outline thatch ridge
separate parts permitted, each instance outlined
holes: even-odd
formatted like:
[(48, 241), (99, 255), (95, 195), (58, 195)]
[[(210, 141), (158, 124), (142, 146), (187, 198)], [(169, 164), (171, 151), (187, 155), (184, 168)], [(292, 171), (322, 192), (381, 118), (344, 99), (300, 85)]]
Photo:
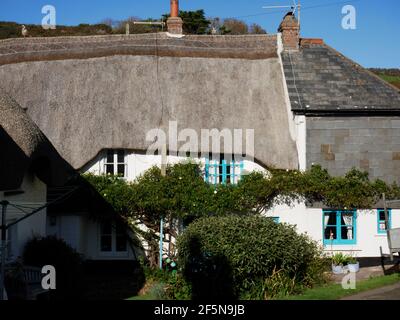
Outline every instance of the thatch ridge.
[(34, 61), (77, 59), (83, 59), (116, 55), (152, 55), (164, 57), (190, 57), (213, 58), (252, 59), (265, 59), (277, 57), (277, 36), (265, 35), (239, 36), (186, 36), (182, 38), (169, 38), (164, 32), (155, 34), (125, 35), (91, 36), (42, 38), (8, 39), (0, 41), (0, 65), (15, 63)]

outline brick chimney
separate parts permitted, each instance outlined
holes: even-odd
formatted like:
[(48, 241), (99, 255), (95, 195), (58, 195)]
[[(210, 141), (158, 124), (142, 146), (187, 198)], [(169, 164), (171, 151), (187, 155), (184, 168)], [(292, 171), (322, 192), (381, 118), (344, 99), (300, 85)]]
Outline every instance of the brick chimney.
[(299, 49), (300, 37), (300, 27), (296, 18), (291, 11), (290, 13), (287, 13), (280, 25), (278, 31), (282, 34), (282, 38), (283, 46), (284, 50), (297, 50)]
[(168, 18), (167, 23), (168, 32), (172, 34), (181, 35), (183, 32), (183, 22), (181, 18), (179, 16), (179, 0), (170, 0), (171, 2), (171, 9), (170, 18)]

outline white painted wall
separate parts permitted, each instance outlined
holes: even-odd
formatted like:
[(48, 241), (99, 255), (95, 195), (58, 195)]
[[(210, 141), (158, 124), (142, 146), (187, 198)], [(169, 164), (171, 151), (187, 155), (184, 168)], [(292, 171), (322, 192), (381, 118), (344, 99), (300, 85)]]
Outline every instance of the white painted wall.
[(49, 217), (47, 224), (47, 233), (50, 235), (54, 235), (65, 240), (67, 244), (68, 244), (80, 253), (85, 259), (94, 260), (127, 260), (134, 259), (135, 256), (129, 245), (127, 253), (105, 253), (100, 251), (100, 223), (90, 219), (84, 214), (74, 214), (68, 215), (59, 215), (55, 217), (55, 225), (51, 225), (52, 218)]
[[(359, 257), (380, 257), (380, 247), (382, 247), (384, 253), (389, 253), (388, 248), (387, 238), (386, 234), (378, 234), (377, 223), (377, 210), (357, 210), (357, 224), (356, 245), (329, 245), (324, 247), (325, 252), (328, 254), (339, 251)], [(323, 209), (308, 208), (303, 204), (298, 204), (294, 207), (282, 206), (277, 206), (266, 213), (266, 216), (273, 217), (279, 217), (281, 223), (288, 223), (292, 225), (296, 225), (298, 232), (307, 234), (321, 245), (323, 244)], [(393, 210), (391, 219), (392, 223), (392, 228), (400, 228), (400, 210)]]
[[(9, 232), (11, 240), (10, 246), (12, 259), (14, 259), (22, 255), (26, 242), (33, 238), (35, 236), (46, 236), (46, 209), (44, 209), (11, 228)], [(5, 196), (3, 192), (0, 192), (0, 200), (6, 200), (13, 204), (38, 209), (46, 203), (47, 188), (45, 184), (35, 176), (31, 174), (25, 174), (20, 190), (25, 191), (21, 194), (10, 196)], [(11, 206), (7, 206), (7, 223), (10, 223), (24, 216), (26, 214)], [(30, 212), (34, 209), (25, 208), (24, 211)]]
[[(378, 234), (377, 229), (377, 210), (357, 211), (357, 243), (354, 245), (335, 245), (324, 248), (327, 253), (340, 251), (360, 257), (376, 257), (380, 256), (380, 246), (382, 246), (384, 252), (388, 252), (388, 248), (386, 235)], [(279, 217), (281, 222), (287, 223), (297, 226), (297, 230), (301, 233), (305, 233), (322, 245), (323, 233), (323, 210), (318, 208), (307, 208), (304, 203), (298, 203), (293, 207), (283, 206), (285, 205), (277, 206), (266, 213), (266, 216)], [(161, 166), (161, 156), (148, 156), (144, 154), (137, 154), (133, 152), (128, 152), (126, 156), (126, 160), (128, 167), (128, 173), (127, 180), (132, 181), (154, 165)], [(306, 124), (304, 116), (299, 116), (295, 118), (296, 128), (296, 134), (299, 154), (300, 170), (306, 170)], [(103, 156), (99, 155), (94, 161), (85, 168), (86, 171), (99, 174), (103, 165)], [(264, 168), (257, 164), (250, 161), (244, 161), (244, 170), (250, 172), (254, 171), (267, 172)], [(400, 210), (392, 210), (392, 227), (400, 227)], [(88, 253), (96, 252), (96, 242), (94, 237), (89, 240)], [(168, 156), (168, 163), (172, 164), (187, 160), (187, 158)], [(205, 164), (205, 158), (197, 159), (201, 164)], [(90, 229), (88, 235), (95, 234), (95, 231)]]
[[(125, 160), (127, 164), (127, 175), (126, 179), (129, 181), (133, 181), (146, 171), (152, 167), (155, 166), (161, 167), (161, 155), (148, 155), (140, 153), (136, 153), (132, 151), (126, 151)], [(81, 171), (96, 174), (104, 174), (104, 153), (100, 153), (97, 157), (82, 169)], [(167, 164), (174, 164), (188, 160), (192, 160), (198, 162), (203, 166), (205, 165), (206, 159), (204, 158), (191, 159), (191, 158), (175, 156), (167, 156)], [(265, 169), (261, 166), (251, 161), (245, 160), (244, 163), (244, 171), (249, 171), (247, 172), (256, 171), (265, 172)]]

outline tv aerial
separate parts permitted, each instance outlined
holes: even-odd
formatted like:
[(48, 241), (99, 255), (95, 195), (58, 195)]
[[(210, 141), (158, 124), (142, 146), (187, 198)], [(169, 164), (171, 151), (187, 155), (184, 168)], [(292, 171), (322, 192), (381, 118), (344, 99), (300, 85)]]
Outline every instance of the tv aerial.
[(300, 0), (296, 1), (297, 0), (293, 0), (293, 4), (292, 5), (266, 6), (261, 7), (264, 9), (268, 9), (285, 8), (290, 8), (293, 15), (296, 15), (296, 11), (297, 11), (298, 23), (300, 27), (300, 15), (301, 9)]

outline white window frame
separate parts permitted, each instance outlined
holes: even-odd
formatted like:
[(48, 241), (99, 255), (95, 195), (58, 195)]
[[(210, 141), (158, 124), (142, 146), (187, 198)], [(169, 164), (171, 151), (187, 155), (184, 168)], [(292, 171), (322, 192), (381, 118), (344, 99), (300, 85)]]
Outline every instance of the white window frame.
[(109, 222), (112, 223), (111, 228), (111, 251), (102, 251), (101, 245), (102, 229), (102, 224), (105, 222), (99, 222), (98, 225), (98, 251), (100, 255), (100, 256), (107, 257), (118, 257), (123, 258), (128, 257), (129, 250), (128, 247), (128, 238), (126, 241), (126, 250), (124, 251), (117, 251), (116, 248), (117, 243), (116, 242), (117, 235), (115, 225), (113, 222)]
[[(107, 166), (109, 165), (113, 165), (113, 174), (116, 175), (118, 174), (118, 166), (120, 165), (124, 165), (124, 175), (120, 178), (127, 179), (128, 173), (128, 155), (126, 150), (122, 149), (106, 149), (104, 152), (102, 161), (101, 166), (101, 170), (102, 174), (107, 174)], [(123, 150), (124, 154), (124, 162), (118, 162), (118, 152)], [(109, 151), (113, 151), (113, 163), (111, 163), (107, 162), (107, 158), (108, 154)]]

